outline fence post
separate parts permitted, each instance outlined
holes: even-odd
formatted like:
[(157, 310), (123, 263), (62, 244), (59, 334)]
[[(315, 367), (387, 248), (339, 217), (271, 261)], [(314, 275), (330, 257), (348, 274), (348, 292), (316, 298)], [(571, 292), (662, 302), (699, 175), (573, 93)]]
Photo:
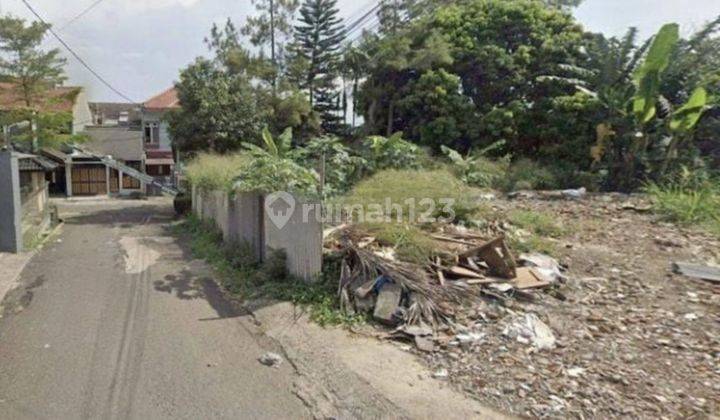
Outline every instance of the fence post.
[(0, 150), (0, 198), (0, 239), (0, 251), (16, 253), (20, 252), (23, 248), (21, 218), (21, 204), (18, 157), (8, 150)]

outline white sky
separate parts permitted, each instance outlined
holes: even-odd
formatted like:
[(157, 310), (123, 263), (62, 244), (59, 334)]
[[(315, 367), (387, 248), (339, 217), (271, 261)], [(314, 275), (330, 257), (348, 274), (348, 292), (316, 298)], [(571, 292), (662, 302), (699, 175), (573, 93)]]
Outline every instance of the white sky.
[[(105, 0), (92, 10), (67, 28), (60, 30), (66, 22), (92, 4), (96, 0), (28, 0), (45, 19), (51, 22), (68, 43), (100, 74), (121, 91), (139, 103), (168, 87), (177, 79), (179, 70), (198, 56), (207, 53), (203, 40), (213, 22), (224, 22), (229, 15), (238, 24), (253, 10), (250, 0)], [(574, 13), (589, 30), (614, 35), (622, 34), (630, 26), (637, 26), (643, 38), (650, 35), (666, 22), (679, 22), (684, 33), (689, 33), (720, 14), (720, 0), (586, 0)], [(93, 77), (68, 54), (68, 84), (86, 86), (91, 100), (98, 101), (123, 101)], [(358, 11), (367, 10), (375, 0), (338, 0), (343, 16), (359, 16)], [(27, 18), (33, 17), (20, 0), (0, 0), (0, 11)], [(54, 47), (60, 45), (50, 38), (47, 45)]]

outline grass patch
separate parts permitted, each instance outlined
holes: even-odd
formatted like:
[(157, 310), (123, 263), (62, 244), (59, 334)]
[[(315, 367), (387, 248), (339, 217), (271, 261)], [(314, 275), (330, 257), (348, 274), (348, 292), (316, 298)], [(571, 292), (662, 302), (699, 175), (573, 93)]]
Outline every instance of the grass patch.
[(553, 239), (560, 238), (571, 233), (575, 228), (559, 223), (554, 216), (543, 212), (523, 210), (512, 210), (507, 214), (507, 218), (510, 223), (526, 231), (529, 235), (511, 235), (509, 241), (512, 248), (518, 252), (538, 252), (547, 254), (553, 256), (557, 255), (557, 248), (556, 243)]
[(556, 218), (549, 214), (535, 211), (519, 210), (514, 210), (509, 212), (508, 219), (512, 224), (523, 229), (540, 236), (558, 238), (568, 234), (571, 230), (569, 227), (557, 222)]
[(527, 237), (519, 237), (515, 235), (509, 237), (508, 240), (510, 246), (515, 252), (522, 253), (537, 252), (546, 254), (552, 256), (557, 256), (557, 248), (556, 243), (547, 238), (532, 234)]
[[(470, 187), (463, 183), (447, 170), (387, 170), (381, 171), (357, 184), (347, 195), (335, 201), (335, 204), (340, 204), (348, 208), (362, 208), (366, 215), (379, 212), (395, 221), (409, 222), (409, 214), (414, 213), (417, 220), (420, 216), (433, 217), (445, 217), (452, 216), (444, 210), (446, 199), (452, 200), (452, 207), (455, 221), (468, 221), (477, 207), (477, 197), (479, 190)], [(387, 205), (388, 199), (392, 206)]]
[(715, 234), (720, 236), (720, 187), (715, 183), (709, 181), (696, 185), (687, 185), (681, 182), (670, 183), (666, 185), (650, 184), (645, 189), (653, 203), (654, 210), (664, 220), (684, 225), (696, 225), (709, 230)]
[(380, 244), (394, 248), (397, 256), (400, 260), (421, 264), (426, 264), (433, 256), (437, 254), (437, 249), (434, 241), (426, 233), (416, 226), (407, 224), (389, 223), (377, 223), (375, 224), (365, 224), (361, 225), (361, 229), (365, 230), (369, 234), (376, 237)]
[(361, 316), (349, 316), (340, 311), (336, 297), (339, 274), (339, 262), (325, 261), (322, 276), (314, 282), (308, 283), (289, 275), (286, 268), (284, 252), (274, 252), (263, 262), (257, 262), (248, 244), (223, 244), (222, 234), (214, 227), (191, 215), (175, 227), (175, 233), (188, 239), (193, 256), (203, 259), (215, 269), (223, 289), (232, 295), (242, 299), (265, 298), (290, 301), (309, 310), (310, 318), (321, 325), (352, 324), (363, 322), (365, 318)]

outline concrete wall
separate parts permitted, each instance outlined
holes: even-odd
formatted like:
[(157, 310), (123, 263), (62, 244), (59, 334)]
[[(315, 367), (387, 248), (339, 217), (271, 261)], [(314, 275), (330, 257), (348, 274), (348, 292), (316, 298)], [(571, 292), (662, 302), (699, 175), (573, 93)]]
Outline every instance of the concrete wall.
[(262, 207), (263, 202), (261, 194), (253, 193), (237, 193), (233, 199), (229, 200), (229, 218), (228, 231), (223, 233), (225, 240), (229, 242), (245, 242), (250, 246), (258, 260), (262, 259), (263, 239), (263, 232), (261, 228), (263, 214)]
[(290, 273), (307, 281), (316, 279), (322, 269), (322, 226), (320, 217), (315, 217), (319, 206), (309, 202), (300, 202), (295, 196), (296, 204), (287, 222), (279, 226), (274, 223), (267, 209), (264, 213), (263, 230), (264, 241), (263, 252), (263, 260), (273, 250), (283, 249), (286, 253), (288, 268)]
[(23, 250), (21, 216), (21, 204), (18, 159), (16, 155), (7, 150), (0, 150), (0, 252), (8, 252), (17, 253)]
[(288, 269), (291, 274), (309, 281), (319, 277), (322, 267), (322, 225), (315, 216), (316, 206), (311, 203), (309, 211), (304, 211), (303, 203), (298, 202), (287, 223), (278, 227), (264, 209), (264, 196), (256, 193), (237, 193), (232, 196), (222, 191), (204, 191), (192, 185), (192, 209), (194, 214), (202, 220), (210, 222), (220, 230), (226, 243), (247, 243), (253, 250), (257, 258), (263, 260), (274, 250), (284, 250), (287, 256)]
[(73, 135), (84, 131), (87, 126), (92, 124), (92, 113), (89, 106), (87, 95), (84, 89), (81, 88), (77, 96), (76, 97), (72, 112), (73, 114), (72, 131)]

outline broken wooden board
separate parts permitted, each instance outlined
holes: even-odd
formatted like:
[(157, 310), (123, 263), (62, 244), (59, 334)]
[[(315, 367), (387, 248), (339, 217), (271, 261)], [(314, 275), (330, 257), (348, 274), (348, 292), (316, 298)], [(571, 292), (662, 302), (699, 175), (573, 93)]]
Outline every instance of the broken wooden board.
[(709, 281), (716, 284), (720, 284), (720, 267), (716, 267), (682, 262), (674, 262), (672, 266), (674, 272), (680, 274), (690, 277)]
[(535, 269), (530, 267), (521, 267), (516, 270), (517, 277), (511, 281), (511, 285), (516, 289), (520, 290), (538, 288), (543, 288), (551, 285), (551, 281)]
[(483, 278), (481, 279), (469, 279), (465, 280), (465, 283), (469, 285), (488, 284), (495, 283), (499, 282), (497, 278)]
[(459, 266), (455, 266), (444, 269), (446, 272), (454, 276), (466, 278), (470, 278), (481, 279), (485, 277), (483, 275), (472, 270)]
[(459, 258), (463, 258), (468, 259), (475, 256), (480, 260), (485, 262), (488, 266), (491, 273), (506, 278), (512, 278), (516, 277), (516, 263), (505, 242), (504, 235), (497, 238), (479, 247), (471, 249), (459, 255)]

